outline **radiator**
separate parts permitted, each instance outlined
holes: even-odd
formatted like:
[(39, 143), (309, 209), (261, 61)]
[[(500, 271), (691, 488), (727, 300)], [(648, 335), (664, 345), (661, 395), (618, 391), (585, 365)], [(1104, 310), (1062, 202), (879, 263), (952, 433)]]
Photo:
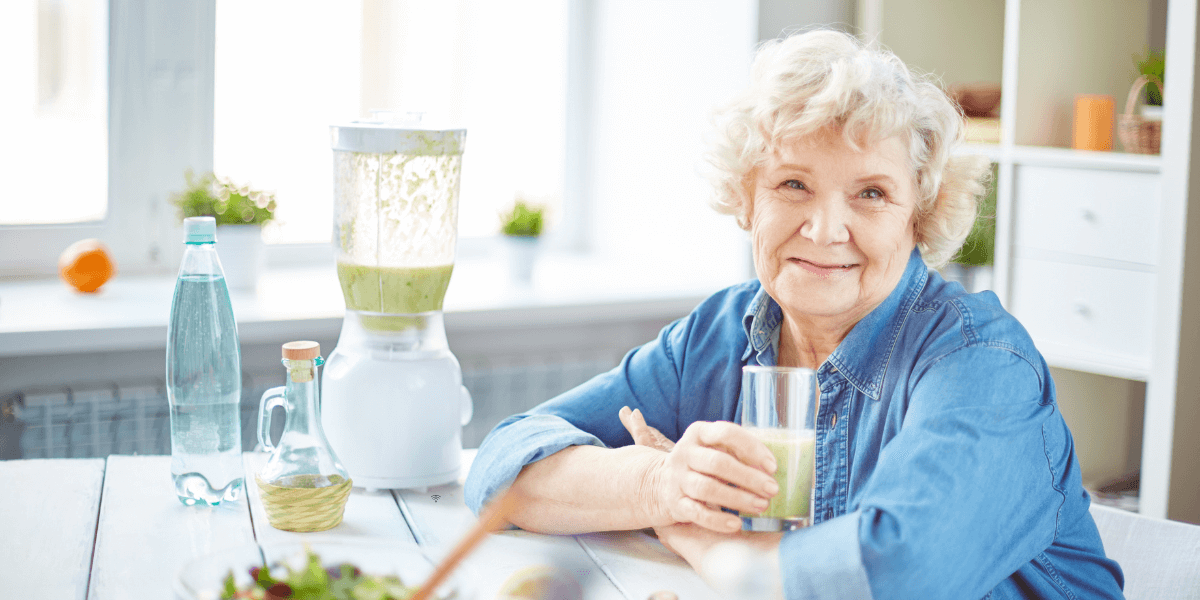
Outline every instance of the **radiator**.
[[(169, 409), (162, 380), (151, 381), (97, 382), (93, 384), (26, 390), (0, 400), (0, 459), (33, 458), (102, 458), (112, 454), (170, 454)], [(463, 429), (463, 447), (477, 447), (487, 433), (502, 419), (525, 410), (612, 368), (620, 358), (611, 354), (579, 357), (546, 356), (539, 359), (522, 358), (519, 362), (463, 361), (463, 379), (475, 402), (473, 420)], [(257, 445), (259, 400), (268, 388), (284, 384), (282, 371), (267, 373), (244, 374), (241, 407), (242, 446), (247, 452)], [(277, 437), (283, 420), (275, 419)]]

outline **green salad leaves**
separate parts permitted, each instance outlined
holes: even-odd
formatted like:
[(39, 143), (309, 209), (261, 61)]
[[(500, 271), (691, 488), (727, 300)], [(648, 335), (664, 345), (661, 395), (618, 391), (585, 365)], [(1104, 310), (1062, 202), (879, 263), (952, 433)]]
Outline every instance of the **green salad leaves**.
[(343, 564), (328, 568), (323, 567), (319, 556), (309, 549), (304, 568), (294, 570), (287, 566), (287, 577), (278, 578), (273, 575), (269, 566), (251, 569), (250, 574), (254, 582), (243, 588), (238, 588), (232, 570), (225, 579), (221, 599), (228, 600), (406, 600), (416, 593), (416, 588), (407, 586), (396, 576), (380, 576), (365, 575), (356, 567), (350, 564)]

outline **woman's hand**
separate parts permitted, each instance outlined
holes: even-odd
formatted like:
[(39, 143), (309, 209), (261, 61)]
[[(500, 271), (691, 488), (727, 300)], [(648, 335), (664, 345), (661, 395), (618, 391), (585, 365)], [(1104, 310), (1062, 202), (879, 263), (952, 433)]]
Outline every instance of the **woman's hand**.
[(685, 560), (723, 598), (768, 598), (782, 600), (784, 596), (779, 570), (778, 548), (783, 534), (778, 532), (754, 532), (716, 533), (692, 524), (678, 524), (654, 528), (655, 533), (662, 544)]
[(647, 424), (639, 409), (630, 410), (627, 405), (618, 412), (619, 419), (632, 437), (636, 445), (646, 446), (669, 453), (676, 444), (655, 428)]
[(688, 427), (678, 443), (673, 444), (655, 429), (646, 425), (639, 412), (626, 413), (626, 408), (620, 411), (619, 418), (633, 436), (636, 443), (664, 450), (664, 454), (648, 475), (646, 498), (649, 503), (649, 514), (661, 516), (654, 525), (669, 525), (675, 523), (692, 523), (716, 532), (731, 533), (740, 530), (741, 522), (738, 516), (721, 511), (720, 506), (755, 514), (766, 509), (768, 499), (779, 491), (772, 475), (776, 467), (773, 456), (763, 443), (735, 424), (727, 422), (697, 422)]
[(768, 552), (777, 550), (782, 537), (782, 532), (750, 532), (718, 533), (699, 527), (694, 524), (674, 524), (674, 525), (654, 527), (654, 533), (663, 545), (683, 558), (699, 571), (702, 565), (702, 560), (713, 547), (720, 543), (733, 542), (744, 544), (760, 552)]

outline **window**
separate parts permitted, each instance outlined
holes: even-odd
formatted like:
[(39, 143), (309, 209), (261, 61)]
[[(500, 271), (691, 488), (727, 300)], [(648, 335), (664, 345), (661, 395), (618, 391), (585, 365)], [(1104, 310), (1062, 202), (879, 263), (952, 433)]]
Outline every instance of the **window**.
[(282, 9), (278, 2), (267, 0), (223, 0), (217, 2), (214, 120), (214, 170), (218, 175), (276, 193), (278, 222), (265, 230), (268, 241), (329, 243), (332, 226), (332, 158), (329, 125), (358, 118), (361, 92), (362, 3), (346, 2), (313, 3), (302, 10)]
[(217, 173), (277, 193), (279, 226), (267, 229), (267, 242), (329, 242), (332, 222), (332, 158), (328, 126), (371, 115), (371, 111), (422, 112), (426, 123), (466, 127), (467, 133), (459, 201), (459, 236), (465, 238), (495, 235), (499, 213), (518, 193), (551, 206), (551, 214), (560, 212), (563, 183), (566, 87), (567, 3), (560, 0), (523, 0), (515, 4), (469, 1), (369, 0), (359, 3), (323, 3), (306, 10), (280, 10), (278, 2), (263, 0), (224, 0), (217, 3), (214, 141), (214, 166)]
[(185, 169), (204, 171), (211, 169), (212, 61), (213, 5), (203, 2), (143, 2), (136, 0), (23, 0), (0, 3), (0, 47), (6, 50), (0, 61), (5, 87), (0, 99), (11, 112), (0, 113), (6, 132), (0, 167), (7, 189), (0, 199), (0, 276), (55, 274), (57, 257), (62, 250), (79, 239), (97, 237), (110, 246), (121, 273), (173, 272), (182, 251), (176, 218), (166, 197), (182, 187)]
[(0, 76), (6, 90), (0, 96), (0, 113), (6, 117), (5, 158), (0, 164), (0, 179), (5, 180), (4, 210), (0, 211), (0, 225), (76, 223), (102, 220), (107, 210), (107, 3), (96, 0), (27, 0), (0, 5)]
[[(73, 241), (98, 236), (113, 249), (121, 274), (173, 273), (182, 251), (178, 219), (167, 198), (183, 187), (186, 170), (217, 173), (277, 194), (280, 224), (266, 233), (280, 255), (322, 258), (331, 230), (332, 164), (328, 126), (367, 115), (371, 110), (424, 111), (431, 122), (447, 121), (468, 129), (460, 193), (460, 254), (498, 231), (498, 213), (520, 194), (549, 205), (551, 246), (633, 257), (655, 256), (661, 262), (707, 274), (742, 262), (727, 249), (742, 242), (727, 220), (702, 208), (707, 189), (695, 173), (710, 112), (742, 85), (755, 38), (757, 0), (706, 0), (699, 9), (684, 3), (598, 2), (594, 0), (515, 0), (506, 4), (476, 0), (361, 0), (305, 4), (303, 10), (264, 0), (207, 0), (196, 2), (146, 2), (142, 0), (22, 0), (0, 3), (1, 74), (20, 92), (2, 95), (4, 126), (22, 133), (6, 136), (2, 168), (8, 192), (0, 197), (0, 276), (54, 274), (58, 254)], [(38, 148), (32, 143), (54, 129), (33, 124), (38, 110), (53, 118), (91, 114), (90, 133)], [(59, 39), (35, 27), (45, 14), (46, 32), (61, 31)], [(43, 108), (39, 95), (65, 104)]]
[[(532, 0), (501, 6), (465, 0), (450, 2), (371, 0), (317, 4), (305, 10), (279, 10), (279, 4), (258, 0), (147, 4), (130, 0), (25, 0), (0, 6), (0, 46), (7, 50), (1, 73), (17, 92), (0, 97), (12, 134), (1, 165), (8, 187), (0, 219), (0, 276), (53, 274), (58, 252), (79, 238), (99, 237), (112, 248), (122, 273), (171, 272), (179, 261), (178, 218), (166, 199), (183, 186), (185, 170), (217, 172), (278, 194), (280, 224), (266, 235), (272, 242), (328, 242), (330, 229), (332, 170), (328, 125), (368, 115), (371, 109), (425, 110), (429, 119), (450, 121), (469, 130), (460, 197), (460, 237), (487, 236), (497, 231), (497, 214), (518, 192), (551, 204), (551, 219), (561, 218), (568, 1)], [(75, 119), (60, 128), (70, 139), (54, 138), (55, 120)], [(54, 100), (42, 106), (37, 95)]]

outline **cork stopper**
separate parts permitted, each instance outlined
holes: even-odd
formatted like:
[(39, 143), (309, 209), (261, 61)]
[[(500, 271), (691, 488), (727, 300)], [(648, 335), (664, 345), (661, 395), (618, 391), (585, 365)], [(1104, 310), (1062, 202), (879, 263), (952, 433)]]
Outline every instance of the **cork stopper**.
[(291, 360), (311, 360), (317, 358), (320, 354), (320, 350), (319, 343), (312, 341), (294, 341), (283, 344), (282, 349), (282, 357)]

